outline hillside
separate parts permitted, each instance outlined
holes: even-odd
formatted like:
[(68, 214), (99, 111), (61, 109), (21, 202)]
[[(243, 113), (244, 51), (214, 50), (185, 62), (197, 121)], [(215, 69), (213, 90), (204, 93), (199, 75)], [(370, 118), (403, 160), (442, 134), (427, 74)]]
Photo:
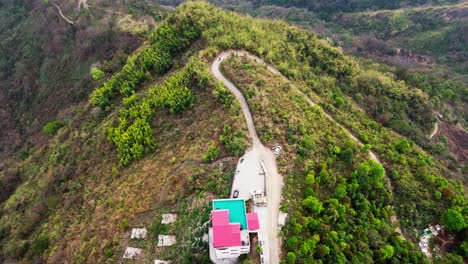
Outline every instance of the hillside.
[[(49, 120), (71, 118), (70, 110), (64, 111), (69, 106), (80, 102), (90, 93), (93, 85), (89, 70), (93, 64), (100, 65), (108, 75), (120, 68), (128, 55), (141, 45), (146, 33), (162, 16), (162, 11), (153, 5), (151, 13), (144, 11), (145, 5), (131, 2), (127, 4), (110, 5), (111, 1), (99, 1), (99, 4), (90, 6), (79, 5), (83, 1), (26, 1), (2, 2), (0, 6), (0, 35), (2, 40), (0, 44), (0, 122), (2, 129), (0, 133), (0, 159), (18, 152), (22, 148), (23, 153), (27, 154), (30, 148), (42, 143), (47, 139), (41, 135), (42, 128)], [(132, 9), (134, 13), (133, 17), (128, 13), (128, 9)], [(60, 12), (65, 18), (61, 17)]]
[[(240, 0), (222, 1), (212, 0), (213, 3), (226, 9), (249, 14), (255, 17), (281, 19), (313, 31), (347, 53), (359, 59), (361, 64), (371, 72), (376, 71), (392, 80), (405, 83), (409, 91), (384, 87), (373, 93), (365, 94), (360, 91), (348, 91), (357, 103), (377, 122), (411, 139), (442, 161), (463, 180), (462, 174), (466, 172), (466, 151), (456, 147), (468, 139), (467, 125), (468, 107), (466, 65), (466, 49), (468, 43), (466, 38), (467, 4), (463, 2), (451, 1), (310, 1), (256, 1)], [(442, 136), (428, 142), (428, 138), (438, 121), (447, 124)], [(401, 100), (401, 93), (413, 98)], [(458, 133), (460, 126), (465, 129), (462, 133)], [(393, 90), (385, 94), (380, 91)], [(366, 75), (367, 80), (373, 77)]]
[[(283, 179), (281, 211), (288, 213), (285, 227), (278, 234), (283, 242), (281, 252), (273, 252), (288, 263), (312, 263), (320, 260), (325, 263), (430, 263), (417, 246), (419, 231), (435, 220), (442, 222), (456, 236), (452, 251), (435, 254), (433, 261), (461, 263), (467, 255), (465, 242), (468, 218), (465, 186), (459, 180), (460, 172), (430, 155), (411, 138), (395, 132), (394, 122), (413, 128), (408, 135), (431, 130), (433, 116), (427, 91), (398, 80), (394, 73), (384, 67), (372, 69), (363, 61), (346, 55), (339, 49), (310, 31), (291, 26), (284, 22), (258, 19), (219, 9), (205, 2), (186, 2), (165, 19), (152, 25), (143, 33), (127, 33), (122, 27), (114, 32), (139, 39), (108, 50), (108, 57), (91, 52), (86, 62), (79, 61), (83, 71), (72, 79), (84, 87), (77, 96), (58, 105), (53, 100), (64, 100), (41, 86), (37, 87), (51, 102), (38, 98), (36, 107), (22, 111), (28, 115), (43, 113), (43, 120), (57, 119), (57, 123), (38, 122), (25, 137), (43, 132), (42, 141), (18, 142), (16, 146), (29, 149), (18, 158), (10, 148), (0, 166), (0, 263), (121, 263), (124, 246), (135, 246), (145, 250), (141, 262), (152, 263), (155, 258), (181, 263), (209, 263), (208, 244), (203, 238), (209, 228), (211, 199), (229, 197), (237, 160), (252, 145), (240, 103), (209, 70), (213, 62), (223, 50), (240, 50), (252, 56), (234, 56), (221, 62), (221, 71), (244, 95), (261, 143), (269, 148), (279, 144), (284, 147), (276, 162)], [(133, 227), (148, 227), (147, 240), (131, 240), (129, 229)], [(159, 234), (178, 236), (176, 245), (164, 248), (157, 247)], [(171, 225), (161, 225), (162, 213), (177, 213), (179, 219)], [(149, 6), (141, 9), (132, 18), (144, 17), (161, 9)], [(26, 10), (54, 10), (52, 6), (39, 4)], [(100, 18), (91, 11), (93, 23), (85, 27), (89, 29)], [(69, 49), (81, 43), (70, 37)], [(89, 8), (108, 7), (103, 1)], [(66, 62), (55, 66), (71, 70)], [(49, 105), (57, 110), (47, 115)], [(116, 61), (109, 69), (107, 60)], [(67, 23), (65, 19), (55, 16), (58, 21)], [(110, 26), (104, 33), (115, 30)], [(58, 53), (57, 60), (65, 55)]]

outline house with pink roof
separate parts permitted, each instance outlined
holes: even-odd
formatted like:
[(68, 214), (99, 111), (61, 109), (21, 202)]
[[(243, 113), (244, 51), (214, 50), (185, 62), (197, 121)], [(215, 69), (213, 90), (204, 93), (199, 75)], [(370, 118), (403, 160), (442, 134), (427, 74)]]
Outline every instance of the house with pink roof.
[(213, 200), (213, 209), (211, 213), (212, 226), (209, 231), (210, 257), (214, 263), (222, 263), (222, 259), (231, 259), (239, 257), (242, 254), (248, 254), (250, 251), (250, 233), (258, 232), (259, 226), (259, 221), (258, 216), (255, 212), (249, 213), (245, 213), (245, 201), (241, 199), (222, 199), (222, 200)]

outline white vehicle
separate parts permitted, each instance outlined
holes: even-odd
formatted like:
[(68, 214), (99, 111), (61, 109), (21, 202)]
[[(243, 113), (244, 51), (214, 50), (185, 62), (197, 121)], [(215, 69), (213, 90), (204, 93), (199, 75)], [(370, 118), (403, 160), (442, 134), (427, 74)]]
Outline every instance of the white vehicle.
[(282, 148), (280, 147), (282, 146), (277, 145), (279, 146), (274, 147), (273, 151), (275, 155), (279, 155), (280, 152)]

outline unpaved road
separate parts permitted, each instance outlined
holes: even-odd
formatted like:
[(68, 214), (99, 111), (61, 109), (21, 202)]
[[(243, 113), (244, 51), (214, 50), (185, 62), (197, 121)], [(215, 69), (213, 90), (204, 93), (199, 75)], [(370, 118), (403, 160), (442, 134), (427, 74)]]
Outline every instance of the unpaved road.
[(78, 6), (77, 8), (79, 12), (81, 9), (82, 6), (85, 9), (89, 11), (89, 3), (88, 5), (87, 0), (79, 0), (78, 2)]
[[(264, 147), (261, 143), (257, 135), (251, 114), (246, 101), (242, 93), (230, 81), (225, 78), (219, 70), (219, 66), (221, 62), (233, 54), (247, 57), (262, 65), (266, 66), (269, 71), (277, 75), (281, 76), (284, 80), (289, 82), (290, 81), (275, 68), (265, 62), (260, 58), (245, 51), (239, 50), (229, 50), (221, 53), (213, 62), (211, 70), (214, 76), (224, 84), (236, 97), (239, 101), (244, 114), (246, 118), (249, 132), (253, 140), (253, 147), (254, 149), (258, 148), (264, 155), (268, 153), (271, 154), (270, 161), (264, 164), (269, 168), (266, 169), (270, 170), (270, 167), (274, 168), (273, 175), (275, 176), (267, 179), (267, 193), (269, 215), (273, 216), (274, 221), (270, 221), (271, 227), (275, 232), (276, 235), (278, 230), (277, 221), (279, 217), (279, 209), (281, 194), (282, 177), (277, 172), (274, 156), (271, 151)], [(357, 144), (361, 146), (364, 144), (348, 130), (327, 113), (322, 110), (325, 116), (346, 132)], [(279, 240), (275, 236), (274, 240), (269, 241), (275, 241), (276, 249), (272, 244), (271, 251), (271, 256), (276, 255), (276, 260), (279, 260), (278, 255), (280, 251)], [(369, 151), (369, 158), (383, 166), (377, 155), (373, 151)], [(317, 104), (299, 89), (295, 89), (298, 93), (302, 94), (311, 106), (315, 106)], [(393, 191), (393, 185), (385, 172), (385, 181), (389, 189)], [(402, 232), (398, 224), (394, 229), (394, 230), (402, 236), (406, 241), (407, 239)], [(394, 215), (389, 218), (392, 224), (397, 223), (397, 217)], [(272, 203), (277, 204), (277, 208), (272, 208)], [(273, 252), (278, 252), (277, 254), (273, 254)], [(271, 263), (280, 263), (278, 261)]]
[[(240, 56), (244, 56), (249, 58), (262, 65), (266, 66), (269, 71), (273, 73), (282, 77), (285, 81), (289, 82), (289, 80), (284, 76), (275, 68), (271, 66), (265, 62), (260, 58), (247, 52), (243, 51), (239, 51), (230, 51), (221, 53), (221, 54), (217, 59), (221, 58), (221, 61), (218, 61), (218, 64), (230, 55), (233, 54)], [(322, 110), (323, 113), (328, 119), (332, 121), (338, 126), (342, 129), (357, 143), (361, 146), (364, 144), (348, 130), (343, 126), (337, 122), (334, 118), (324, 111)], [(295, 90), (302, 95), (307, 101), (311, 106), (316, 106), (317, 104), (311, 100), (308, 96), (298, 89)], [(379, 159), (375, 153), (369, 150), (369, 157), (376, 162), (382, 165), (381, 161)], [(386, 177), (386, 182), (389, 188), (393, 189), (390, 180)], [(231, 83), (223, 76), (223, 79), (227, 81), (236, 89), (238, 89)], [(242, 98), (243, 98), (242, 94), (237, 90)], [(247, 104), (244, 99), (243, 99), (245, 104)], [(244, 109), (243, 105), (241, 109)], [(246, 105), (247, 109), (249, 107)], [(252, 129), (255, 131), (255, 128)], [(249, 130), (250, 133), (250, 127)]]
[(438, 127), (438, 122), (436, 122), (434, 126), (433, 132), (430, 134), (429, 139), (431, 140), (437, 133), (439, 128)]
[(265, 245), (263, 250), (265, 255), (265, 263), (279, 263), (279, 253), (281, 252), (278, 234), (279, 234), (278, 229), (279, 209), (281, 200), (282, 176), (278, 173), (275, 156), (271, 150), (263, 146), (256, 132), (251, 113), (247, 103), (243, 95), (236, 86), (226, 79), (220, 71), (219, 67), (222, 61), (229, 57), (232, 54), (241, 55), (245, 53), (234, 51), (227, 51), (220, 54), (212, 64), (211, 71), (215, 78), (219, 80), (233, 93), (240, 103), (243, 113), (245, 117), (249, 133), (253, 141), (252, 147), (251, 151), (255, 153), (263, 163), (265, 167), (266, 179), (266, 191), (268, 223), (267, 241), (265, 241)]
[(58, 11), (60, 16), (68, 23), (72, 25), (74, 24), (74, 22), (68, 18), (66, 17), (65, 16), (62, 11), (60, 7), (56, 4), (53, 5), (58, 9)]

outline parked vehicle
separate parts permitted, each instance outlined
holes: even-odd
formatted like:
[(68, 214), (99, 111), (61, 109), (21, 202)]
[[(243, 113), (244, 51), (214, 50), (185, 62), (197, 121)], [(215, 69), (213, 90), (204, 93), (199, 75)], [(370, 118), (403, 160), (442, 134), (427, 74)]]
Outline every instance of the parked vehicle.
[(273, 150), (273, 151), (275, 155), (279, 155), (280, 152), (282, 148), (280, 147), (282, 146), (277, 145), (279, 146), (276, 146)]
[(232, 198), (233, 197), (234, 198), (238, 198), (239, 194), (239, 190), (237, 189), (235, 190), (234, 190)]

